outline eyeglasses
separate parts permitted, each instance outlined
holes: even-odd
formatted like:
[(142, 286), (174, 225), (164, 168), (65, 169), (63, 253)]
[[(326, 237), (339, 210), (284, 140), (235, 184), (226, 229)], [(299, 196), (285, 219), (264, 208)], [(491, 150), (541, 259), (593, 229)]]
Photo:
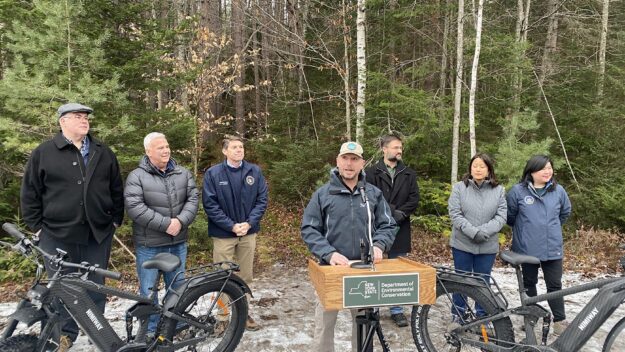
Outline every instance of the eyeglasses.
[(88, 114), (82, 113), (69, 113), (62, 116), (62, 117), (70, 119), (80, 120), (84, 120), (83, 119), (88, 121), (93, 119), (93, 116)]

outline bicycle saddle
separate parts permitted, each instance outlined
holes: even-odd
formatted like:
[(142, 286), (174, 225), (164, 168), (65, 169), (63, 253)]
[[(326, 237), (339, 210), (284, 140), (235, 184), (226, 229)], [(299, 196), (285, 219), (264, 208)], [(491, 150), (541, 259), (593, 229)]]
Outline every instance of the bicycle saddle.
[(540, 260), (537, 258), (532, 256), (519, 254), (509, 250), (505, 250), (500, 253), (500, 258), (506, 262), (512, 265), (517, 266), (521, 264), (540, 264)]
[(151, 259), (143, 262), (142, 267), (146, 269), (157, 269), (163, 272), (171, 272), (178, 268), (181, 264), (180, 259), (176, 256), (172, 254), (168, 253), (159, 253)]

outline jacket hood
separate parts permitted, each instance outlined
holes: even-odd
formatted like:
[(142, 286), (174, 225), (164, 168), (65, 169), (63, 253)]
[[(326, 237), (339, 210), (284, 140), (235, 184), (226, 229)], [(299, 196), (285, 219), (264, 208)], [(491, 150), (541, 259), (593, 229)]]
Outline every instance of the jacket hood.
[[(144, 170), (149, 173), (153, 174), (160, 175), (160, 173), (157, 169), (149, 160), (148, 156), (144, 155), (140, 161), (138, 167)], [(176, 162), (173, 158), (170, 157), (170, 159), (168, 163), (168, 167), (171, 163), (172, 168), (170, 172), (173, 172), (178, 170), (178, 166)]]

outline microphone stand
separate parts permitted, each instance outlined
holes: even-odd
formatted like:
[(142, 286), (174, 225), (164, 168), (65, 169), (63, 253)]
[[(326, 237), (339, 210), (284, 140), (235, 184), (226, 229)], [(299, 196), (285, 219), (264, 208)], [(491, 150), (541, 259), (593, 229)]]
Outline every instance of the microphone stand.
[[(390, 352), (390, 347), (384, 336), (379, 320), (379, 308), (365, 307), (363, 314), (357, 315), (354, 322), (357, 326), (357, 352), (372, 352), (374, 335), (378, 335), (377, 336), (384, 352)], [(364, 240), (360, 240), (361, 261), (352, 263), (350, 267), (365, 269), (369, 268), (375, 272), (373, 241), (372, 240), (372, 219), (370, 206), (365, 188), (364, 181), (359, 188), (362, 202), (366, 205), (368, 224), (366, 233), (369, 244), (369, 253), (365, 255), (365, 249)]]
[(361, 261), (352, 263), (350, 267), (358, 269), (365, 269), (369, 268), (373, 271), (375, 271), (374, 257), (374, 253), (372, 237), (372, 219), (370, 205), (366, 193), (364, 181), (359, 188), (359, 190), (361, 197), (362, 203), (366, 205), (367, 213), (367, 229), (366, 233), (369, 246), (369, 252), (367, 256), (364, 252), (364, 243), (361, 238), (360, 246), (361, 256)]

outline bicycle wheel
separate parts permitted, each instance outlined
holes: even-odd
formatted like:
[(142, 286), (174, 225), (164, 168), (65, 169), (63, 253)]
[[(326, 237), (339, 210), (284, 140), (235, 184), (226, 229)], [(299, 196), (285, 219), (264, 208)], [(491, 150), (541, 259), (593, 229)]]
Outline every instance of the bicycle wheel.
[(195, 351), (212, 351), (227, 352), (234, 351), (240, 340), (245, 329), (245, 324), (248, 312), (248, 304), (244, 292), (235, 282), (228, 281), (220, 292), (225, 281), (219, 280), (213, 282), (209, 282), (190, 290), (182, 297), (173, 311), (186, 318), (204, 325), (204, 329), (184, 324), (183, 328), (179, 322), (173, 319), (168, 319), (164, 322), (163, 330), (167, 339), (174, 342), (194, 337), (205, 338), (188, 350)]
[(606, 338), (602, 351), (604, 352), (611, 351), (625, 351), (625, 318), (622, 318), (611, 330)]
[[(476, 307), (477, 303), (487, 316), (498, 312), (496, 305), (478, 288), (453, 282), (449, 282), (442, 286), (438, 282), (437, 287), (437, 299), (434, 305), (415, 306), (412, 311), (411, 320), (412, 333), (415, 344), (420, 352), (465, 351), (481, 351), (476, 347), (467, 345), (460, 339), (471, 339), (489, 343), (494, 343), (498, 345), (509, 346), (514, 342), (514, 334), (511, 321), (508, 317), (497, 320), (458, 334), (452, 334), (447, 331), (475, 320), (478, 316)], [(451, 294), (456, 294), (456, 305)], [(464, 303), (464, 308), (460, 306)]]

